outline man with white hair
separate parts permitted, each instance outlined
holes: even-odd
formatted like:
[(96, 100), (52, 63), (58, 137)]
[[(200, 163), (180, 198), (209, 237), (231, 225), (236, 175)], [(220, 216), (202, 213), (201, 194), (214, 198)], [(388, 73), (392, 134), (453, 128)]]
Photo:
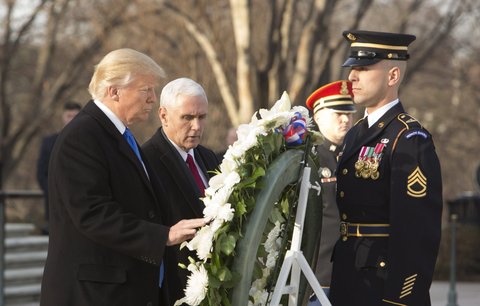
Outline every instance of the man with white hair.
[[(171, 205), (167, 207), (167, 225), (174, 224), (182, 219), (199, 218), (203, 216), (204, 203), (199, 199), (204, 196), (204, 191), (208, 186), (208, 182), (213, 170), (217, 169), (219, 162), (214, 152), (200, 145), (208, 114), (208, 101), (204, 90), (200, 84), (188, 78), (179, 78), (168, 83), (162, 90), (158, 115), (162, 125), (157, 131), (142, 147), (143, 151), (171, 198)], [(179, 263), (189, 265), (188, 256), (196, 256), (186, 248), (179, 250), (178, 246), (167, 248), (165, 258), (165, 284), (170, 300), (166, 304), (171, 305), (184, 296), (183, 290), (186, 286), (188, 271), (178, 266)]]

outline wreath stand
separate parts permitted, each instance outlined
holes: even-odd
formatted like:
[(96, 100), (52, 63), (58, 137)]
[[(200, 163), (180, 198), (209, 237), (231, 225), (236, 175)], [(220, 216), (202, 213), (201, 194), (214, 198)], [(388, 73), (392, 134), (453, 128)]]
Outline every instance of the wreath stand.
[[(320, 193), (321, 187), (317, 184), (313, 186), (310, 182), (310, 178), (311, 168), (307, 166), (304, 168), (300, 190), (299, 199), (290, 249), (286, 253), (275, 287), (270, 304), (268, 305), (275, 306), (279, 305), (282, 294), (289, 294), (289, 306), (297, 306), (298, 295), (300, 280), (300, 273), (303, 272), (309, 284), (315, 293), (322, 306), (332, 306), (320, 285), (311, 268), (305, 258), (301, 250), (301, 243), (309, 189), (314, 188)], [(285, 284), (291, 271), (290, 285)]]

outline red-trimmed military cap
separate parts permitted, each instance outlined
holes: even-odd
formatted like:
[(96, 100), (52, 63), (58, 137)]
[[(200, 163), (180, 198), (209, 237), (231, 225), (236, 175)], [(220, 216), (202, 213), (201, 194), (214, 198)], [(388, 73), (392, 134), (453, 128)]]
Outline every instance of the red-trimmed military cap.
[(309, 109), (313, 110), (314, 113), (323, 108), (328, 108), (338, 112), (351, 113), (356, 112), (355, 107), (353, 102), (352, 83), (346, 80), (342, 80), (330, 83), (321, 87), (315, 91), (307, 98), (306, 105)]
[(351, 42), (349, 57), (342, 66), (344, 67), (365, 66), (371, 65), (383, 60), (401, 60), (405, 61), (409, 59), (408, 48), (409, 44), (416, 39), (415, 35), (391, 33), (353, 30), (355, 31), (344, 31), (343, 35), (347, 41)]

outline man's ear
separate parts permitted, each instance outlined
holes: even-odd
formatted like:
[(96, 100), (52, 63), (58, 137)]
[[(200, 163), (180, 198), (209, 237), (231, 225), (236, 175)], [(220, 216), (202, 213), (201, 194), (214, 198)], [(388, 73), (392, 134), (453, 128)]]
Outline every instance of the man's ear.
[(158, 111), (158, 115), (160, 120), (162, 124), (162, 126), (167, 126), (167, 109), (163, 107), (159, 107)]
[(399, 67), (395, 66), (389, 70), (389, 75), (388, 73), (389, 79), (388, 85), (390, 86), (393, 86), (401, 81), (401, 71)]
[(107, 89), (108, 96), (113, 100), (115, 101), (119, 101), (119, 88), (113, 86), (109, 86)]

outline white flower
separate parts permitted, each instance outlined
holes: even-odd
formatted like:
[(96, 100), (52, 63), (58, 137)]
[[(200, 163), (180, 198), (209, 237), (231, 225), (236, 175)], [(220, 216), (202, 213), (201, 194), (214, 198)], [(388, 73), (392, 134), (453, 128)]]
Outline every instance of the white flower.
[(206, 295), (208, 287), (208, 274), (206, 270), (203, 265), (199, 265), (198, 267), (194, 264), (189, 264), (188, 269), (191, 273), (188, 277), (186, 289), (184, 290), (185, 294), (185, 297), (177, 301), (174, 306), (179, 305), (183, 303), (187, 303), (188, 305), (195, 306), (199, 305), (204, 299)]
[[(204, 217), (205, 217), (211, 220), (215, 220), (218, 219), (222, 221), (230, 221), (233, 217), (234, 209), (232, 208), (230, 203), (225, 203), (231, 193), (231, 189), (222, 189), (215, 194), (220, 196), (209, 199), (205, 199), (205, 207), (203, 211)], [(220, 197), (222, 199), (216, 199)], [(226, 195), (221, 195), (224, 194)]]
[(278, 251), (275, 250), (271, 252), (267, 255), (267, 260), (266, 264), (265, 264), (267, 268), (272, 269), (275, 267), (276, 262), (278, 258)]
[[(225, 186), (223, 186), (210, 196), (202, 199), (206, 207), (211, 206), (215, 207), (218, 206), (224, 205), (228, 200), (232, 191), (232, 187), (228, 188)], [(211, 219), (215, 217), (214, 215)], [(204, 213), (205, 215), (205, 211), (204, 209)]]
[(252, 296), (254, 301), (253, 305), (257, 306), (258, 305), (266, 305), (268, 297), (268, 292), (265, 290), (257, 290)]
[(196, 250), (198, 258), (205, 261), (206, 259), (210, 257), (210, 252), (212, 247), (213, 241), (214, 232), (209, 225), (206, 225), (200, 229), (195, 236), (187, 245), (189, 250)]
[(216, 233), (221, 226), (223, 225), (224, 221), (220, 219), (216, 219), (211, 222), (211, 227), (213, 232)]
[[(228, 173), (223, 172), (216, 175), (210, 179), (209, 183), (210, 187), (206, 190), (206, 195), (212, 197), (212, 198), (216, 196), (216, 193), (221, 192), (220, 189), (229, 189), (228, 197), (230, 195), (231, 191), (234, 187), (234, 186), (240, 182), (240, 176), (236, 171), (232, 171)], [(229, 198), (227, 197), (225, 201)]]
[(258, 135), (265, 133), (265, 129), (262, 125), (252, 124), (243, 124), (238, 127), (237, 131), (238, 139), (229, 149), (226, 154), (227, 154), (237, 160), (241, 161), (246, 151), (258, 144), (257, 143), (257, 139)]
[(232, 208), (230, 203), (226, 203), (226, 204), (222, 206), (218, 212), (218, 219), (225, 221), (223, 222), (228, 222), (232, 220), (234, 215), (235, 210)]
[(272, 118), (277, 115), (281, 113), (287, 113), (291, 111), (291, 103), (288, 94), (284, 91), (281, 97), (274, 105), (270, 110), (262, 109), (259, 110), (259, 113), (262, 119), (267, 119)]
[(309, 116), (309, 112), (308, 109), (302, 106), (294, 106), (292, 109), (292, 113), (294, 114), (296, 112), (300, 113), (303, 119), (304, 117), (307, 121), (308, 126), (310, 126), (311, 122), (308, 122), (312, 120), (311, 119)]
[(228, 150), (227, 151), (224, 156), (224, 158), (220, 166), (220, 170), (222, 174), (228, 174), (237, 170), (238, 166), (238, 163), (236, 162), (236, 158), (233, 157), (231, 149), (233, 145), (230, 145)]
[(272, 229), (268, 234), (267, 238), (264, 244), (265, 249), (267, 253), (271, 251), (276, 250), (278, 247), (276, 241), (280, 234), (282, 229), (282, 227), (279, 221), (275, 221), (275, 225)]

